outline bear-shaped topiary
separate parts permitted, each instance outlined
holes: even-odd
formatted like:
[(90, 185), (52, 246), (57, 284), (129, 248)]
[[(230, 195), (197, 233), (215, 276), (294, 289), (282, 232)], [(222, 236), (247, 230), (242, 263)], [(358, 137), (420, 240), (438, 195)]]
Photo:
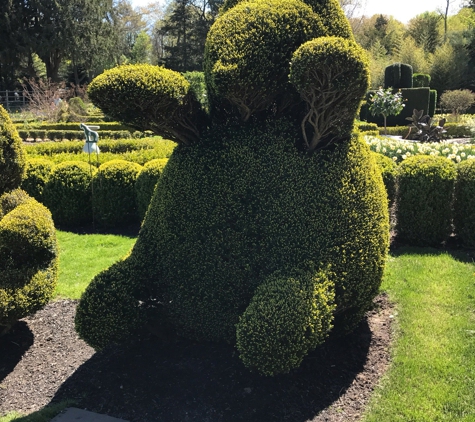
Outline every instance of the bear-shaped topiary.
[(159, 179), (135, 245), (129, 255), (95, 277), (82, 296), (76, 315), (76, 328), (80, 336), (98, 350), (112, 343), (131, 340), (143, 327), (173, 327), (179, 335), (199, 340), (226, 341), (235, 344), (245, 365), (267, 375), (285, 373), (299, 366), (303, 358), (332, 332), (344, 333), (356, 327), (372, 304), (380, 286), (388, 247), (389, 229), (387, 199), (381, 175), (366, 144), (353, 130), (354, 119), (369, 83), (368, 61), (363, 50), (354, 42), (350, 27), (336, 0), (244, 0), (230, 0), (225, 5), (208, 34), (205, 50), (205, 73), (209, 110), (202, 110), (188, 82), (181, 74), (149, 65), (122, 66), (103, 73), (91, 82), (88, 93), (93, 102), (108, 114), (142, 130), (147, 129), (175, 140), (178, 144)]
[(25, 173), (25, 157), (19, 136), (6, 111), (0, 105), (0, 266), (0, 335), (8, 330), (14, 322), (42, 308), (52, 297), (57, 282), (57, 246), (56, 233), (51, 215), (48, 209), (19, 188)]

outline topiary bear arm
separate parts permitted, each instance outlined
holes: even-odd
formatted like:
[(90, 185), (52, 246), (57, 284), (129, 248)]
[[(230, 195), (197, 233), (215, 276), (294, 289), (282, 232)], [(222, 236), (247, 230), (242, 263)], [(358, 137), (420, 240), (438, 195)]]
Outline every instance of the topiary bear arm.
[(237, 346), (241, 358), (246, 366), (256, 369), (261, 373), (267, 375), (274, 375), (278, 373), (285, 373), (299, 366), (305, 355), (323, 341), (332, 327), (334, 304), (334, 285), (323, 271), (317, 272), (310, 270), (296, 272), (290, 276), (285, 276), (279, 273), (275, 273), (267, 278), (265, 282), (257, 288), (256, 292), (249, 305), (237, 324)]
[(351, 134), (355, 118), (364, 95), (369, 87), (369, 69), (368, 60), (363, 49), (351, 40), (335, 37), (322, 37), (305, 43), (295, 51), (292, 60), (289, 77), (292, 84), (296, 87), (302, 98), (307, 104), (307, 110), (301, 122), (302, 133), (306, 147), (309, 151), (313, 151), (318, 147), (327, 145), (335, 140), (345, 138)]
[(207, 125), (207, 116), (200, 104), (190, 90), (190, 84), (180, 73), (160, 67), (144, 64), (122, 66), (108, 70), (94, 79), (88, 87), (88, 93), (92, 102), (106, 114), (135, 128), (142, 131), (148, 130), (179, 143), (188, 145), (198, 140), (201, 132)]

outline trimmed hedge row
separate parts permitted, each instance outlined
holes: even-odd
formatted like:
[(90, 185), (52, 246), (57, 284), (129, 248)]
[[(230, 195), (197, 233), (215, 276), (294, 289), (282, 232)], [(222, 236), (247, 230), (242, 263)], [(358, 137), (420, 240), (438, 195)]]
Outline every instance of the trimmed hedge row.
[(28, 159), (25, 179), (22, 184), (22, 188), (30, 195), (47, 206), (51, 211), (55, 224), (64, 227), (72, 227), (90, 223), (94, 221), (105, 227), (115, 227), (119, 225), (142, 220), (146, 212), (158, 180), (166, 164), (168, 159), (158, 159), (150, 161), (143, 167), (138, 164), (117, 159), (102, 164), (98, 169), (82, 161), (66, 161), (55, 165), (51, 160), (43, 159)]
[[(469, 138), (473, 136), (472, 132), (470, 127), (456, 123), (447, 123), (443, 126), (447, 131), (444, 137), (451, 138)], [(409, 130), (408, 126), (396, 126), (392, 127), (387, 127), (387, 135), (400, 136), (404, 137), (408, 134)], [(384, 135), (384, 128), (378, 126), (379, 134)]]
[[(56, 224), (69, 227), (92, 222), (92, 200), (91, 189), (94, 189), (94, 212), (98, 222), (104, 226), (116, 226), (132, 221), (141, 221), (145, 215), (157, 182), (169, 159), (154, 159), (143, 166), (121, 160), (112, 161), (100, 166), (98, 171), (84, 162), (76, 161), (63, 162), (55, 166), (52, 161), (45, 159), (31, 159), (27, 162), (25, 178), (21, 186), (27, 193), (50, 208)], [(389, 208), (398, 203), (396, 214), (398, 235), (401, 240), (417, 245), (434, 245), (447, 239), (452, 232), (452, 218), (456, 233), (466, 246), (475, 247), (475, 160), (465, 160), (457, 166), (447, 158), (416, 155), (405, 160), (399, 166), (391, 159), (381, 154), (372, 153), (382, 174), (388, 197)], [(91, 187), (91, 169), (94, 183)]]
[[(110, 153), (119, 154), (134, 151), (159, 149), (163, 151), (163, 156), (156, 158), (166, 158), (170, 156), (176, 144), (174, 142), (162, 139), (158, 136), (153, 138), (140, 139), (130, 140), (102, 140), (100, 137), (99, 146), (101, 153)], [(68, 153), (81, 154), (84, 146), (84, 141), (73, 141), (69, 142), (45, 142), (24, 146), (29, 156), (34, 156), (45, 155), (50, 156)]]
[[(55, 130), (33, 129), (28, 130), (18, 130), (18, 134), (23, 141), (30, 139), (37, 140), (43, 140), (47, 139), (52, 141), (73, 140), (84, 139), (85, 137), (83, 130)], [(132, 138), (131, 132), (127, 130), (122, 130), (118, 131), (112, 130), (101, 130), (99, 133), (101, 139), (125, 139)], [(141, 137), (146, 136), (141, 132), (134, 132), (134, 137)]]
[[(66, 123), (62, 122), (60, 123), (43, 123), (38, 127), (33, 127), (28, 130), (35, 130), (58, 131), (76, 131), (80, 125), (76, 122)], [(107, 122), (101, 121), (96, 123), (101, 127), (98, 131), (100, 133), (104, 131), (126, 131), (133, 132), (136, 130), (129, 126), (122, 124), (118, 122)], [(25, 126), (24, 122), (15, 124), (17, 131), (24, 130)]]

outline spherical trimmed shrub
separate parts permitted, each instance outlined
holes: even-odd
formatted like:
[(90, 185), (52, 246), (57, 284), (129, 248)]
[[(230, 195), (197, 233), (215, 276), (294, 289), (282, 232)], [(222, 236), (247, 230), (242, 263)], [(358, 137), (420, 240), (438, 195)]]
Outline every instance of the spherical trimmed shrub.
[[(217, 97), (231, 105), (242, 120), (247, 121), (254, 114), (267, 110), (276, 102), (276, 108), (283, 112), (291, 88), (288, 83), (289, 63), (296, 48), (312, 38), (326, 34), (320, 19), (309, 6), (298, 0), (268, 0), (266, 1), (248, 1), (240, 3), (216, 20), (208, 33), (205, 51), (205, 74), (212, 108), (221, 107), (221, 103), (213, 105), (212, 101)], [(281, 28), (288, 28), (284, 33)], [(228, 39), (234, 40), (231, 44)]]
[(373, 153), (373, 157), (374, 157), (379, 168), (382, 174), (383, 181), (386, 189), (390, 209), (393, 205), (395, 200), (396, 195), (397, 183), (397, 164), (393, 160), (386, 156), (382, 154), (378, 153)]
[(169, 159), (155, 159), (146, 163), (137, 178), (135, 187), (137, 198), (138, 216), (141, 221), (144, 217), (151, 200), (155, 187), (166, 164)]
[(31, 158), (27, 160), (25, 177), (22, 182), (21, 187), (24, 190), (32, 197), (41, 202), (43, 202), (43, 191), (46, 184), (55, 165), (53, 161), (43, 158)]
[[(306, 147), (310, 152), (320, 146), (348, 136), (353, 129), (355, 117), (359, 111), (361, 101), (369, 86), (369, 63), (366, 53), (356, 42), (337, 37), (321, 37), (307, 42), (299, 47), (293, 55), (290, 71), (290, 81), (296, 88), (307, 105), (307, 111), (302, 123), (302, 132)], [(312, 136), (307, 136), (309, 129)]]
[(72, 227), (92, 222), (92, 196), (93, 194), (91, 184), (94, 176), (97, 170), (86, 162), (76, 161), (66, 161), (59, 164), (54, 167), (44, 188), (43, 193), (43, 202), (51, 211), (54, 220), (57, 225), (68, 227)]
[(190, 90), (190, 84), (180, 73), (160, 67), (146, 64), (137, 64), (133, 65), (125, 65), (110, 69), (95, 78), (88, 86), (88, 96), (94, 104), (102, 109), (104, 113), (141, 131), (149, 130), (179, 143), (189, 144), (199, 139), (200, 133), (207, 121), (206, 116), (197, 100)]
[(141, 290), (142, 286), (138, 283), (131, 281), (133, 275), (126, 261), (119, 261), (111, 266), (108, 270), (101, 272), (91, 281), (90, 286), (82, 296), (81, 305), (77, 310), (76, 319), (76, 330), (80, 333), (87, 329), (90, 334), (88, 338), (89, 344), (96, 349), (102, 349), (108, 345), (129, 339), (142, 328), (146, 321), (145, 306), (140, 306), (141, 300), (146, 297)]
[(130, 223), (138, 220), (137, 207), (137, 202), (135, 190), (135, 184), (142, 167), (138, 164), (117, 159), (109, 161), (101, 165), (94, 177), (94, 188), (93, 203), (94, 215), (98, 222), (105, 227), (115, 227), (121, 224)]
[(475, 160), (467, 160), (459, 163), (457, 167), (457, 177), (455, 186), (454, 201), (454, 219), (455, 233), (463, 242), (468, 247), (475, 247)]
[(0, 334), (7, 329), (16, 321), (44, 307), (52, 297), (57, 282), (57, 244), (54, 225), (49, 210), (22, 191), (15, 190), (4, 194), (0, 198), (0, 204), (2, 208), (0, 214)]
[(456, 177), (456, 168), (454, 163), (446, 158), (420, 155), (407, 158), (399, 165), (398, 178), (396, 229), (398, 239), (414, 245), (426, 246), (439, 244), (447, 239), (452, 232), (451, 223), (454, 185)]
[(25, 158), (25, 154), (22, 148), (22, 142), (6, 110), (0, 104), (0, 191), (0, 195), (5, 192), (18, 188), (21, 184), (24, 175), (26, 163)]

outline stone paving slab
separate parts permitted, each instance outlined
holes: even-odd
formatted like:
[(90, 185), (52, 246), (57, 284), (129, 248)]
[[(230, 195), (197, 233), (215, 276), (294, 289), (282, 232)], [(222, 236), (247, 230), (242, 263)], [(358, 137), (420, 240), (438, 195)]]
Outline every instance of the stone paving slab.
[(101, 414), (96, 413), (72, 407), (71, 408), (67, 408), (65, 412), (61, 413), (51, 420), (51, 422), (129, 422), (122, 419), (120, 419)]

